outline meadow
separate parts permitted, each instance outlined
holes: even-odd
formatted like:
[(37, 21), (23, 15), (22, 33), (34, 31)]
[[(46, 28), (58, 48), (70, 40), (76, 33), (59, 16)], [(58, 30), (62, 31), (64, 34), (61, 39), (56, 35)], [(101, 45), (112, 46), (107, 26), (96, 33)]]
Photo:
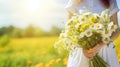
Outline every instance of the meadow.
[(64, 53), (57, 50), (57, 49), (54, 48), (54, 43), (57, 39), (57, 37), (42, 37), (38, 38), (17, 38), (11, 39), (9, 44), (6, 47), (0, 48), (0, 67), (65, 67), (67, 63), (67, 53), (65, 53), (67, 51), (64, 51)]
[[(34, 38), (36, 37), (32, 38), (16, 38), (10, 39), (10, 41), (7, 46), (3, 47), (0, 47), (0, 67), (66, 67), (68, 55), (68, 52), (64, 50), (58, 51), (58, 50), (54, 48), (54, 42), (57, 41), (58, 37), (56, 36), (52, 36), (50, 37), (44, 37)], [(114, 42), (116, 45), (117, 55), (119, 59), (120, 62), (120, 37)]]

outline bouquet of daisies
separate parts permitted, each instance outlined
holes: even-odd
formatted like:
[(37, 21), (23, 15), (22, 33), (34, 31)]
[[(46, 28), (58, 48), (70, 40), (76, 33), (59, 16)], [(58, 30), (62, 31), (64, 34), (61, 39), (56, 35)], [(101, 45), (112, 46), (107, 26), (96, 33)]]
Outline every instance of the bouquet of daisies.
[[(59, 40), (55, 43), (55, 47), (59, 47), (61, 46), (67, 49), (72, 51), (76, 49), (77, 48), (81, 47), (81, 48), (90, 50), (90, 49), (94, 47), (100, 42), (102, 42), (106, 44), (106, 45), (109, 44), (110, 40), (111, 42), (110, 37), (115, 30), (117, 29), (117, 25), (114, 24), (113, 21), (110, 21), (110, 17), (107, 13), (108, 11), (106, 10), (101, 13), (102, 14), (93, 13), (89, 11), (75, 15), (69, 20), (65, 23), (65, 28), (62, 32), (59, 37)], [(109, 65), (98, 55), (97, 55), (91, 60), (90, 61), (90, 67), (106, 67)]]

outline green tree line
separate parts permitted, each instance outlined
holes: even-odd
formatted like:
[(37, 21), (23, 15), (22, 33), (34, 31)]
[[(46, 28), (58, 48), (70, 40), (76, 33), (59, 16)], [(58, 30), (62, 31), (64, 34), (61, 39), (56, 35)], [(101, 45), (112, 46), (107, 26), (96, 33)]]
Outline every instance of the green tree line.
[(11, 25), (12, 26), (5, 27), (1, 27), (0, 30), (0, 36), (7, 35), (10, 37), (17, 38), (30, 37), (35, 37), (48, 36), (58, 36), (62, 29), (55, 26), (54, 26), (49, 30), (51, 31), (46, 31), (39, 27), (35, 27), (31, 25), (27, 26), (29, 27), (23, 28), (25, 29), (15, 27)]

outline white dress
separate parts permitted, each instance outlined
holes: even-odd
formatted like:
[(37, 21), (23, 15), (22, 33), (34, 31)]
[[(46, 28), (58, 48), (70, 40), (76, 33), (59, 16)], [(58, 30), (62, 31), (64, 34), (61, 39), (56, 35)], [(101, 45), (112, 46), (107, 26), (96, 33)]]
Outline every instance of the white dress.
[[(84, 7), (85, 7), (89, 10), (96, 13), (100, 13), (105, 9), (101, 4), (100, 0), (83, 0), (83, 2), (79, 4), (75, 1), (77, 0), (69, 0), (69, 1), (66, 7), (64, 8), (68, 9), (66, 10), (72, 13), (75, 13), (84, 12)], [(111, 67), (120, 67), (116, 54), (115, 48), (114, 47), (114, 43), (112, 42), (108, 45), (110, 46), (106, 46), (106, 45), (102, 47), (100, 51), (99, 50), (99, 54), (110, 66)], [(69, 57), (67, 67), (89, 67), (89, 63), (88, 60), (84, 55), (82, 51), (82, 48), (78, 48), (77, 50), (72, 53), (72, 56), (70, 53)], [(110, 9), (109, 7), (110, 11), (109, 13), (112, 17), (113, 14), (119, 11), (119, 10), (117, 6), (116, 0), (110, 0)]]

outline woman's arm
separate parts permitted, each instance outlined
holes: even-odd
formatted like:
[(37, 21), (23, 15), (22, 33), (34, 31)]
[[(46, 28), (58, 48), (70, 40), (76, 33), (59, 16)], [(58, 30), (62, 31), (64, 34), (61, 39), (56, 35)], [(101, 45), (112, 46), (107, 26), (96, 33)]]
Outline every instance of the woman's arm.
[(114, 32), (113, 33), (111, 37), (111, 40), (114, 41), (119, 35), (120, 34), (119, 29), (118, 21), (117, 12), (111, 16), (111, 21), (113, 21), (115, 25), (116, 24), (118, 26), (117, 30)]
[(68, 11), (67, 12), (68, 16), (67, 14), (67, 20), (69, 20), (73, 15), (74, 14)]

